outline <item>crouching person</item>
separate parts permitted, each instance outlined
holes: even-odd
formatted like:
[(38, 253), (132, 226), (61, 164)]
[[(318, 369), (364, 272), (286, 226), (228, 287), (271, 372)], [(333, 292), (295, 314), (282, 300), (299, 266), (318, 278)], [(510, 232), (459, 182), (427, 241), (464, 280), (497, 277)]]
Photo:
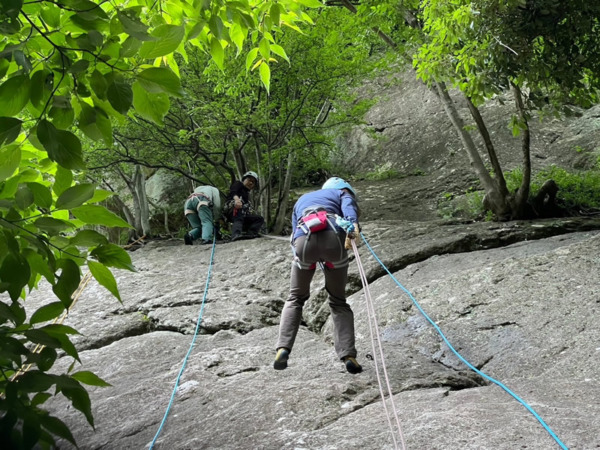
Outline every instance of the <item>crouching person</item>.
[(261, 229), (264, 224), (264, 218), (253, 212), (250, 200), (250, 191), (254, 189), (258, 184), (258, 176), (254, 171), (249, 171), (243, 175), (242, 180), (232, 183), (226, 202), (226, 218), (232, 223), (231, 240), (234, 241), (243, 238), (251, 238), (258, 237)]
[(194, 191), (186, 200), (184, 206), (184, 214), (193, 229), (184, 235), (184, 241), (186, 245), (193, 245), (194, 241), (201, 239), (201, 244), (209, 244), (213, 242), (215, 229), (221, 216), (222, 207), (220, 194), (217, 188), (210, 186), (199, 186)]

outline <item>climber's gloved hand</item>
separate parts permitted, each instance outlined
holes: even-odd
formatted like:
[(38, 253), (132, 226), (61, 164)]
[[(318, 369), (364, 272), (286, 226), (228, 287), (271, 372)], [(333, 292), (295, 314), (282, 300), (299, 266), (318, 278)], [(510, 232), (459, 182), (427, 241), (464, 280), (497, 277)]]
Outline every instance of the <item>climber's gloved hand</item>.
[(354, 223), (341, 217), (336, 215), (336, 224), (341, 228), (348, 234), (353, 233), (355, 229)]
[(355, 239), (356, 238), (356, 234), (359, 232), (359, 228), (358, 224), (354, 223), (352, 225), (352, 230), (348, 232), (347, 233), (347, 238), (351, 239)]

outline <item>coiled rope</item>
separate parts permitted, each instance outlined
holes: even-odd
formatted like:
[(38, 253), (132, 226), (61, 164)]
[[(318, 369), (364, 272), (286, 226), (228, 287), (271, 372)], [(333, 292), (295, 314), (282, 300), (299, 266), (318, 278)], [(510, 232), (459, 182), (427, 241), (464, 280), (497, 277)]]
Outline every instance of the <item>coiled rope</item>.
[(451, 351), (470, 369), (487, 380), (499, 386), (525, 407), (539, 422), (562, 449), (568, 450), (568, 448), (557, 436), (538, 414), (523, 400), (506, 386), (500, 382), (477, 369), (458, 353), (445, 336), (440, 328), (426, 313), (414, 297), (394, 276), (385, 265), (377, 256), (372, 248), (367, 241), (362, 233), (360, 235), (368, 248), (376, 260), (381, 266), (390, 276), (394, 281), (409, 297), (413, 303), (430, 324), (432, 325)]
[(165, 424), (175, 397), (181, 377), (185, 369), (187, 362), (192, 351), (198, 334), (202, 318), (208, 291), (214, 259), (216, 243), (216, 237), (213, 237), (213, 241), (209, 265), (202, 302), (197, 321), (194, 334), (188, 351), (183, 360), (182, 366), (176, 379), (174, 387), (166, 410), (162, 420), (158, 429), (148, 449), (152, 450)]
[[(351, 245), (354, 252), (364, 291), (367, 307), (367, 311), (372, 348), (372, 353), (382, 402), (394, 443), (394, 448), (398, 450), (398, 444), (389, 411), (386, 405), (386, 400), (382, 384), (377, 357), (377, 353), (379, 353), (380, 363), (382, 367), (387, 388), (388, 397), (390, 401), (391, 407), (395, 419), (402, 450), (406, 448), (402, 431), (396, 408), (394, 403), (393, 394), (387, 373), (381, 341), (378, 339), (379, 331), (373, 303), (368, 286), (368, 281), (360, 257), (355, 240), (351, 238)], [(379, 344), (376, 350), (375, 341)]]

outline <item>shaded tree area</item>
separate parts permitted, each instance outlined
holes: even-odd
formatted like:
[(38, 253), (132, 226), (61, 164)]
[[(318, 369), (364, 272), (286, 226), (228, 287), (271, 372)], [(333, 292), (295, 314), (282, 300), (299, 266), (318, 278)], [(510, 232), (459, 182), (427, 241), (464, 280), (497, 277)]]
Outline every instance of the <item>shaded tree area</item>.
[(143, 186), (127, 181), (126, 173), (137, 173), (135, 167), (142, 166), (153, 169), (165, 169), (189, 180), (191, 188), (199, 184), (212, 184), (225, 193), (230, 183), (249, 170), (255, 170), (261, 178), (255, 202), (273, 232), (278, 233), (284, 229), (291, 186), (305, 185), (311, 173), (328, 169), (331, 154), (335, 149), (333, 141), (340, 129), (360, 123), (363, 114), (373, 102), (356, 100), (349, 90), (367, 78), (381, 57), (372, 57), (373, 36), (357, 35), (352, 25), (353, 15), (341, 9), (325, 9), (311, 15), (315, 23), (302, 34), (293, 32), (282, 35), (278, 40), (283, 46), (262, 47), (261, 52), (279, 52), (286, 61), (272, 66), (270, 92), (251, 73), (252, 55), (226, 61), (222, 70), (210, 63), (210, 56), (198, 51), (187, 51), (187, 61), (181, 61), (182, 96), (175, 100), (160, 126), (142, 116), (137, 116), (115, 130), (115, 146), (97, 147), (85, 154), (90, 175), (99, 178), (119, 176), (129, 188), (131, 202), (134, 206), (132, 217), (139, 234), (149, 234), (140, 228), (141, 222), (136, 216), (144, 211), (137, 201), (144, 196), (135, 190)]

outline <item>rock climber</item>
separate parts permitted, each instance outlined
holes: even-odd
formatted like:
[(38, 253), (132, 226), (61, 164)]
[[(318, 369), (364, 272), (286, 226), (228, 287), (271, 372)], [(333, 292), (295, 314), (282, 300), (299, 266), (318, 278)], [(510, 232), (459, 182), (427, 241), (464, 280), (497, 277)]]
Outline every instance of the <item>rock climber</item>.
[(225, 209), (227, 219), (232, 223), (231, 242), (243, 238), (251, 238), (258, 237), (261, 229), (264, 223), (264, 218), (253, 212), (250, 200), (250, 191), (257, 187), (259, 180), (257, 173), (252, 171), (248, 171), (243, 176), (241, 181), (237, 180), (232, 183), (226, 201)]
[(213, 242), (214, 232), (218, 226), (218, 222), (221, 216), (222, 205), (219, 190), (211, 186), (199, 186), (194, 191), (186, 200), (184, 206), (184, 214), (193, 229), (184, 235), (184, 241), (186, 245), (193, 245), (193, 242), (201, 238), (201, 244), (209, 244)]
[(331, 177), (323, 184), (322, 189), (302, 195), (295, 204), (292, 217), (292, 225), (294, 229), (292, 236), (293, 259), (291, 273), (289, 297), (285, 303), (281, 316), (274, 368), (279, 371), (285, 369), (301, 322), (303, 306), (310, 296), (310, 285), (318, 264), (323, 270), (333, 324), (334, 347), (338, 357), (344, 362), (346, 369), (349, 373), (356, 374), (362, 372), (362, 367), (356, 360), (357, 352), (355, 346), (354, 315), (346, 300), (345, 290), (349, 264), (345, 241), (346, 237), (353, 239), (358, 231), (358, 219), (359, 211), (356, 199), (356, 193), (349, 183), (338, 177)]

